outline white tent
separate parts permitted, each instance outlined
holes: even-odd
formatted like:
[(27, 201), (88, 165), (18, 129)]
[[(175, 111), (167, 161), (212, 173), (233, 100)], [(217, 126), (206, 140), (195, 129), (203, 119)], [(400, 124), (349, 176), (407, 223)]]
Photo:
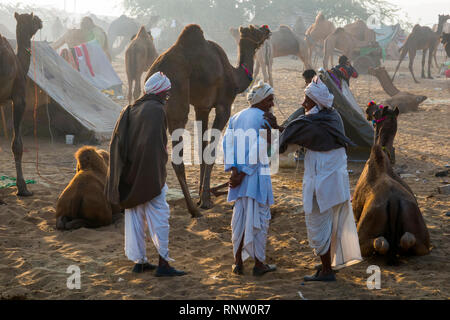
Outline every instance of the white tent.
[[(31, 49), (35, 48), (35, 54), (31, 56), (31, 61), (28, 73), (28, 77), (34, 81), (58, 106), (52, 115), (55, 119), (49, 124), (64, 128), (65, 126), (73, 131), (77, 130), (84, 133), (88, 132), (99, 141), (109, 140), (122, 107), (103, 94), (83, 77), (80, 73), (75, 70), (61, 57), (51, 48), (47, 42), (36, 42), (31, 44)], [(33, 106), (27, 105), (27, 113), (33, 112)], [(67, 132), (66, 130), (65, 134), (73, 134), (77, 135), (77, 132)]]

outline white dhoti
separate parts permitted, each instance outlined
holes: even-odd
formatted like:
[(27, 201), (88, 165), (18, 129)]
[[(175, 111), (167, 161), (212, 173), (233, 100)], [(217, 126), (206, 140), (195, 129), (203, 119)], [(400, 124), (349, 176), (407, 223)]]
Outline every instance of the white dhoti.
[(145, 217), (151, 238), (160, 256), (167, 261), (173, 261), (169, 256), (169, 251), (168, 247), (169, 239), (169, 225), (170, 209), (166, 199), (166, 193), (168, 189), (166, 184), (162, 190), (160, 195), (150, 201), (129, 209), (125, 209), (125, 253), (129, 260), (142, 263), (147, 261), (146, 253), (145, 230)]
[(329, 248), (332, 262), (332, 266), (335, 270), (358, 263), (362, 260), (360, 249), (358, 236), (354, 219), (351, 203), (349, 200), (334, 206), (321, 213), (315, 195), (313, 198), (313, 205), (311, 213), (305, 212), (305, 219), (307, 228), (307, 232), (310, 245), (314, 250), (315, 254), (320, 256), (326, 254)]
[(249, 257), (255, 258), (262, 262), (265, 262), (265, 254), (267, 235), (269, 226), (269, 222), (271, 218), (270, 209), (270, 205), (264, 205), (249, 197), (240, 197), (235, 201), (231, 223), (232, 231), (233, 254), (235, 256), (244, 235), (244, 241), (242, 251), (242, 258), (244, 262)]

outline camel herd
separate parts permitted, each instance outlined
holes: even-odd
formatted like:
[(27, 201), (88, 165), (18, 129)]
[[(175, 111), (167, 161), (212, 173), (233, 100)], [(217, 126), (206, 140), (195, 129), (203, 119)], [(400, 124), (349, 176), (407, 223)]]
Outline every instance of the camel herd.
[[(122, 36), (128, 44), (125, 54), (125, 63), (129, 86), (128, 99), (130, 103), (141, 95), (141, 76), (146, 71), (145, 80), (159, 70), (167, 75), (172, 83), (171, 95), (166, 107), (169, 133), (186, 126), (191, 104), (194, 108), (196, 120), (202, 123), (202, 137), (208, 129), (208, 121), (211, 110), (216, 109), (212, 128), (222, 131), (229, 119), (232, 105), (237, 95), (247, 89), (262, 67), (264, 79), (272, 84), (272, 70), (273, 58), (289, 55), (300, 57), (306, 68), (313, 68), (312, 57), (316, 48), (322, 46), (324, 52), (323, 63), (325, 69), (336, 48), (351, 57), (356, 49), (370, 45), (375, 47), (375, 33), (360, 20), (338, 29), (319, 12), (313, 24), (306, 30), (298, 20), (294, 29), (284, 25), (272, 32), (267, 25), (231, 28), (230, 32), (238, 46), (237, 66), (232, 66), (224, 50), (217, 43), (205, 39), (204, 33), (200, 26), (193, 24), (184, 27), (174, 44), (167, 50), (158, 55), (151, 32), (144, 26), (139, 27), (132, 21), (123, 16), (110, 26), (111, 42), (103, 31), (105, 38), (103, 48), (113, 56), (118, 53), (111, 50), (111, 44), (117, 36)], [(392, 169), (395, 159), (394, 137), (396, 133), (398, 114), (417, 110), (417, 106), (427, 98), (397, 90), (384, 67), (369, 68), (369, 73), (377, 77), (385, 91), (392, 97), (384, 102), (394, 108), (370, 103), (366, 111), (368, 120), (374, 122), (375, 140), (370, 156), (358, 181), (353, 198), (353, 207), (363, 255), (368, 256), (375, 252), (388, 255), (390, 262), (395, 262), (396, 253), (421, 255), (429, 253), (430, 244), (428, 231), (413, 193), (409, 187)], [(105, 183), (108, 153), (91, 147), (83, 147), (76, 153), (77, 173), (58, 199), (56, 206), (57, 228), (63, 230), (84, 227), (96, 227), (109, 224), (120, 210), (111, 206), (101, 194)], [(18, 196), (32, 196), (26, 185), (21, 168), (22, 146), (20, 126), (25, 107), (26, 87), (26, 74), (30, 64), (31, 37), (43, 26), (41, 20), (33, 14), (16, 14), (18, 51), (16, 55), (6, 39), (0, 35), (0, 101), (13, 100), (14, 130), (12, 148), (16, 165)], [(436, 48), (442, 26), (450, 16), (440, 14), (437, 32), (430, 31), (425, 27), (415, 26), (401, 50), (401, 60), (408, 52), (410, 60), (410, 71), (416, 82), (411, 66), (417, 49), (424, 50), (422, 65), (422, 77), (426, 50), (433, 53)], [(210, 181), (213, 165), (202, 162), (200, 168), (199, 191), (200, 197), (199, 208), (212, 208)], [(187, 208), (192, 217), (202, 216), (192, 200), (187, 183), (184, 164), (172, 164), (186, 201)], [(59, 46), (62, 42), (77, 45), (86, 41), (86, 28), (68, 30), (53, 46)], [(201, 154), (219, 141), (203, 141)], [(450, 45), (447, 34), (440, 37), (447, 49)], [(181, 137), (172, 141), (173, 150), (183, 141)], [(86, 22), (89, 30), (96, 27), (92, 20)], [(430, 53), (428, 69), (429, 78), (431, 57)], [(118, 25), (129, 25), (120, 29)]]

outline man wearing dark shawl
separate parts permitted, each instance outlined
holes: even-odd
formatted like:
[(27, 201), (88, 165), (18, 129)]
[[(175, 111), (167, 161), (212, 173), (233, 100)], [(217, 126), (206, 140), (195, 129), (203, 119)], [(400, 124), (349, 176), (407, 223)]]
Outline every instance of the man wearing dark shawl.
[[(151, 76), (145, 84), (144, 95), (132, 104), (123, 109), (116, 124), (110, 143), (110, 161), (105, 189), (108, 200), (112, 203), (120, 205), (125, 211), (125, 253), (128, 258), (136, 263), (132, 271), (138, 273), (157, 268), (155, 276), (180, 276), (186, 273), (177, 270), (169, 265), (169, 261), (174, 261), (169, 256), (168, 244), (170, 208), (166, 201), (166, 193), (168, 189), (166, 182), (166, 164), (168, 160), (167, 145), (167, 121), (164, 109), (164, 105), (168, 99), (171, 86), (170, 80), (162, 73), (158, 72)], [(151, 238), (159, 254), (159, 263), (158, 267), (149, 263), (146, 256), (145, 233), (145, 221), (146, 219)]]

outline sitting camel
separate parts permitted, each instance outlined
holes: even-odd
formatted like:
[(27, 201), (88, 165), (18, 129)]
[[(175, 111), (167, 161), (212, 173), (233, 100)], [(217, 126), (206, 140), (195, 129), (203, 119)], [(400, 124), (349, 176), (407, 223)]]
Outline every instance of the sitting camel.
[[(132, 101), (132, 98), (137, 99), (141, 93), (141, 77), (144, 72), (148, 70), (154, 61), (158, 56), (153, 42), (153, 38), (150, 32), (146, 32), (145, 27), (141, 26), (138, 34), (134, 36), (125, 53), (125, 63), (128, 82), (128, 100), (131, 105)], [(133, 91), (133, 82), (134, 84), (134, 94)]]
[[(398, 254), (406, 255), (411, 254), (418, 256), (428, 254), (430, 250), (430, 242), (428, 230), (415, 198), (411, 190), (405, 187), (406, 183), (400, 183), (401, 177), (393, 177), (393, 172), (388, 156), (380, 143), (375, 142), (372, 148), (370, 156), (357, 183), (353, 196), (352, 205), (358, 233), (362, 256), (367, 257), (375, 252), (388, 257), (388, 264), (396, 264)], [(374, 115), (376, 121), (377, 135), (388, 134), (392, 131), (392, 122), (396, 122), (398, 109), (394, 110), (385, 107), (376, 111)]]
[(412, 94), (408, 92), (401, 91), (396, 88), (384, 67), (378, 67), (376, 68), (368, 68), (368, 74), (376, 77), (379, 81), (385, 92), (392, 97), (383, 101), (383, 104), (397, 107), (401, 113), (405, 113), (418, 111), (418, 106), (428, 98), (425, 96)]
[(442, 33), (441, 37), (440, 38), (441, 42), (443, 45), (446, 52), (448, 58), (449, 57), (450, 59), (450, 33)]
[(355, 50), (361, 48), (369, 46), (379, 46), (376, 42), (372, 41), (361, 41), (348, 32), (343, 28), (338, 28), (324, 40), (324, 47), (323, 68), (328, 70), (328, 59), (333, 67), (333, 54), (335, 49), (339, 50), (345, 55), (351, 59)]
[(108, 225), (112, 223), (120, 211), (118, 207), (112, 205), (105, 199), (104, 190), (106, 180), (107, 168), (109, 161), (109, 153), (104, 150), (99, 150), (90, 146), (86, 146), (79, 149), (75, 154), (77, 161), (77, 172), (66, 188), (62, 192), (58, 198), (56, 205), (56, 228), (60, 230), (67, 230), (81, 228), (81, 227), (94, 228)]

